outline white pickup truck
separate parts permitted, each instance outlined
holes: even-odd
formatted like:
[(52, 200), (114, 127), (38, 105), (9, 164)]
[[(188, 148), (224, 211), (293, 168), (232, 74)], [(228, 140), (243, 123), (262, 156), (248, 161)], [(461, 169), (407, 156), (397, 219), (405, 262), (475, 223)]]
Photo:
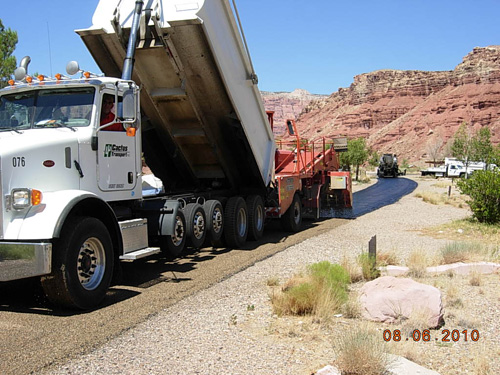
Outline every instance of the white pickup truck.
[[(445, 158), (444, 164), (436, 167), (431, 167), (421, 171), (421, 176), (446, 177), (457, 177), (462, 178), (467, 175), (471, 175), (474, 171), (478, 170), (482, 170), (486, 169), (486, 164), (483, 162), (469, 162), (466, 167), (463, 162), (458, 160), (454, 158)], [(487, 168), (495, 168), (497, 165), (491, 164)]]

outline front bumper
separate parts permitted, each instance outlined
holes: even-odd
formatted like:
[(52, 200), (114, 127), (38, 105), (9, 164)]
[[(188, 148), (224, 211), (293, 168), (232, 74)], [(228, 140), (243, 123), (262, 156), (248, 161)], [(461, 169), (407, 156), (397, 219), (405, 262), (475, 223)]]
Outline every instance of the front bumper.
[(52, 244), (47, 242), (37, 243), (5, 242), (0, 242), (0, 282), (20, 279), (48, 274), (51, 272), (51, 266)]

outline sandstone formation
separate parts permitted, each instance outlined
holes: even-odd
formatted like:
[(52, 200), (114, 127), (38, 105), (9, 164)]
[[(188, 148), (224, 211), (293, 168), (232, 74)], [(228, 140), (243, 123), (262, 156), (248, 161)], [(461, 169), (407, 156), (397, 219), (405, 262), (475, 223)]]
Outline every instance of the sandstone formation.
[(391, 323), (401, 319), (417, 318), (426, 320), (428, 326), (424, 328), (433, 328), (437, 327), (442, 323), (444, 312), (442, 303), (441, 292), (436, 288), (432, 286), (419, 283), (411, 279), (405, 278), (398, 278), (390, 276), (383, 276), (367, 283), (361, 288), (360, 300), (363, 318), (374, 321)]
[(305, 90), (301, 89), (297, 89), (292, 92), (261, 92), (262, 97), (266, 111), (274, 111), (274, 132), (277, 137), (281, 136), (286, 130), (285, 121), (288, 119), (297, 119), (305, 107), (309, 105), (312, 100), (324, 100), (329, 96), (312, 94)]
[(382, 153), (396, 153), (399, 157), (421, 165), (437, 151), (440, 157), (447, 156), (447, 149), (450, 139), (462, 123), (468, 123), (471, 133), (484, 126), (490, 126), (493, 144), (500, 143), (500, 46), (475, 47), (453, 71), (428, 72), (418, 71), (381, 70), (356, 76), (350, 88), (342, 88), (327, 98), (315, 100), (305, 108), (297, 123), (302, 135), (311, 140), (321, 136), (332, 137), (343, 135), (350, 138), (365, 137), (369, 146)]

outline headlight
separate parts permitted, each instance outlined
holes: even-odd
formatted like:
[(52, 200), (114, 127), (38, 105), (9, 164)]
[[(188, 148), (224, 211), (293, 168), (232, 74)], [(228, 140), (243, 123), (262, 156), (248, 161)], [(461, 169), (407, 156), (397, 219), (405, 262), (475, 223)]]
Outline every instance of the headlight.
[(11, 193), (11, 198), (12, 208), (18, 210), (28, 208), (34, 205), (39, 205), (42, 200), (42, 193), (35, 189), (19, 188), (21, 189), (13, 189)]

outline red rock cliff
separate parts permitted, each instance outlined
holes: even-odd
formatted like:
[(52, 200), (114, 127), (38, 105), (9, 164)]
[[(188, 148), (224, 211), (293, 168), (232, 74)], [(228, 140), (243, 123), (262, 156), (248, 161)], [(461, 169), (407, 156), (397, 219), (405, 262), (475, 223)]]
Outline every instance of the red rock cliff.
[(496, 144), (500, 142), (500, 46), (477, 47), (452, 71), (433, 72), (415, 71), (381, 70), (356, 76), (350, 88), (341, 88), (326, 99), (316, 100), (306, 107), (297, 122), (302, 135), (309, 139), (324, 136), (332, 137), (346, 134), (349, 138), (366, 137), (368, 144), (381, 153), (392, 152), (413, 162), (421, 162), (429, 158), (432, 149), (438, 148), (442, 158), (447, 154), (447, 146), (451, 138), (460, 125), (465, 121), (473, 132), (483, 126), (489, 126), (492, 133), (492, 141)]

